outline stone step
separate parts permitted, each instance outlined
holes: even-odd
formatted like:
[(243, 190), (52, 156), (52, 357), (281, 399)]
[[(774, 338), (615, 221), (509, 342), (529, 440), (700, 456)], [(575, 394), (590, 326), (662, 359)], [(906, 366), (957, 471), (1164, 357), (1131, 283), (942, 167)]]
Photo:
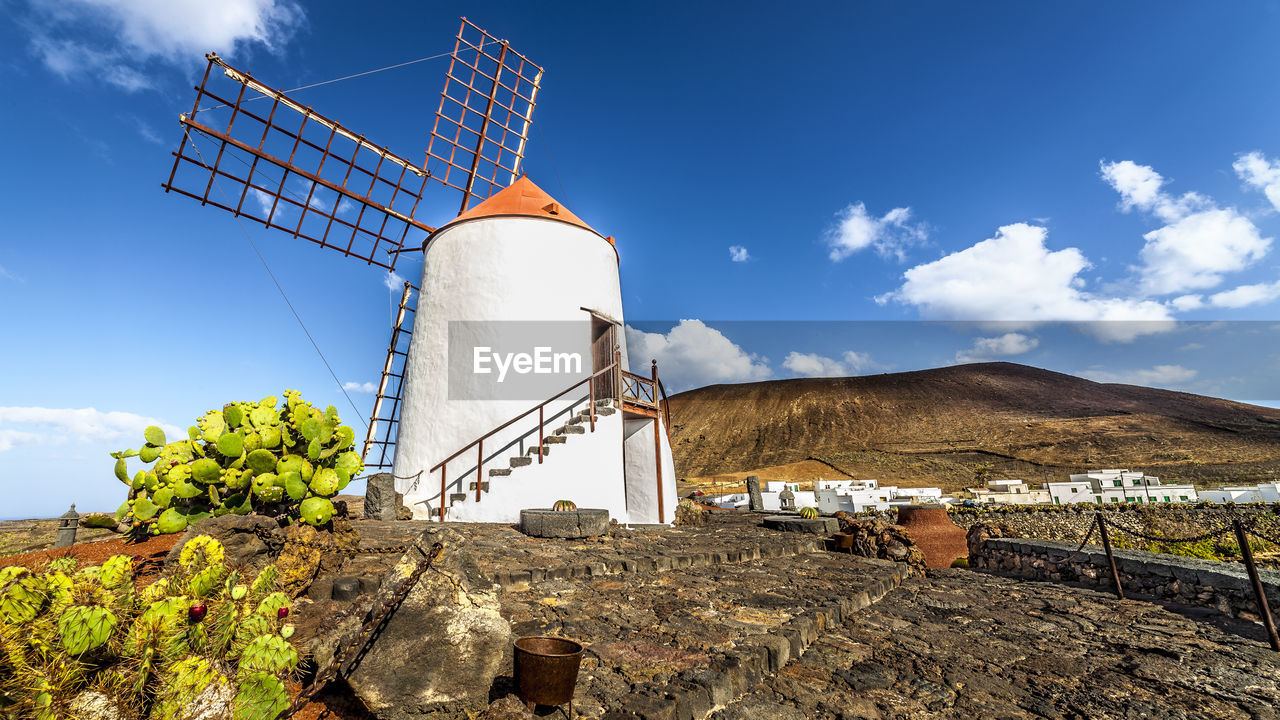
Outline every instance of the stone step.
[[(489, 492), (490, 483), (488, 481), (484, 481), (481, 485), (482, 492)], [(469, 483), (469, 490), (473, 492), (476, 490), (477, 483), (473, 481)]]
[(567, 441), (567, 437), (562, 435), (552, 435), (544, 438), (544, 444), (563, 444)]
[(490, 477), (509, 476), (513, 473), (511, 468), (491, 468), (489, 472)]
[(532, 459), (532, 457), (540, 454), (545, 457), (549, 454), (550, 448), (546, 446), (536, 446), (528, 449), (528, 454)]
[(532, 464), (532, 458), (525, 456), (515, 456), (510, 459), (509, 464), (511, 468), (522, 467), (527, 466)]
[(599, 407), (596, 412), (597, 418), (604, 416), (608, 416), (616, 413), (618, 411), (610, 405), (606, 407)]
[(451, 493), (449, 497), (450, 499), (450, 505), (455, 503), (464, 502), (468, 496), (466, 493)]
[(586, 429), (579, 424), (568, 424), (554, 431), (554, 435), (582, 434), (586, 434)]

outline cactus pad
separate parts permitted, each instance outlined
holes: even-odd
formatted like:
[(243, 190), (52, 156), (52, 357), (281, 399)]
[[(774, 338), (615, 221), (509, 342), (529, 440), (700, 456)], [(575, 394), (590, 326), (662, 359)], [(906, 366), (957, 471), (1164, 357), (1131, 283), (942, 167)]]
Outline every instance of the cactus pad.
[(166, 444), (166, 439), (164, 431), (160, 428), (156, 426), (149, 426), (144, 431), (144, 436), (148, 443), (155, 446), (162, 446)]
[(266, 473), (275, 470), (277, 464), (277, 460), (275, 456), (271, 451), (264, 449), (257, 449), (248, 454), (247, 458), (248, 466), (258, 473)]
[(226, 432), (218, 438), (217, 445), (218, 452), (225, 457), (230, 458), (238, 458), (244, 451), (244, 439), (239, 435), (233, 432)]
[(320, 497), (311, 497), (302, 501), (299, 507), (301, 517), (304, 522), (314, 526), (326, 524), (332, 517), (334, 510), (332, 503), (326, 498)]
[(108, 609), (102, 606), (92, 605), (90, 606), (73, 606), (64, 611), (58, 621), (58, 629), (63, 647), (72, 655), (79, 655), (89, 650), (100, 646), (106, 642), (117, 625), (117, 617)]

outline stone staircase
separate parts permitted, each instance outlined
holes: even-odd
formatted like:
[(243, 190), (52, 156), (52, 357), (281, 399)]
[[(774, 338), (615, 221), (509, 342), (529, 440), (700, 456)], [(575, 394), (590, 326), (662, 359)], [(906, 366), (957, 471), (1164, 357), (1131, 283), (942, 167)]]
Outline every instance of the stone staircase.
[[(543, 444), (530, 447), (522, 454), (517, 454), (510, 457), (506, 468), (490, 468), (487, 476), (491, 479), (480, 482), (480, 490), (482, 494), (489, 492), (492, 478), (511, 477), (519, 468), (531, 466), (540, 455), (544, 459), (550, 456), (553, 446), (567, 444), (572, 436), (585, 434), (589, 431), (591, 414), (587, 408), (573, 415), (563, 424), (553, 430), (544, 430)], [(595, 414), (597, 419), (613, 415), (619, 411), (616, 399), (601, 399), (595, 401)], [(471, 480), (468, 485), (468, 492), (457, 492), (449, 494), (449, 506), (464, 502), (469, 498), (473, 498), (477, 489), (477, 481)], [(536, 436), (536, 429), (529, 435)]]

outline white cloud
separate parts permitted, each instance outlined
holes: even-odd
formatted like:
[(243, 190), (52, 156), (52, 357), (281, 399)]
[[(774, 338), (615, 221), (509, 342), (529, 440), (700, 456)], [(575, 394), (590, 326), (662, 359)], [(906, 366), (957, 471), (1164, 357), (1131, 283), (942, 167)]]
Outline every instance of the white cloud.
[(849, 206), (837, 214), (837, 225), (827, 232), (827, 242), (831, 248), (829, 256), (832, 261), (840, 261), (852, 254), (870, 246), (882, 257), (904, 260), (907, 247), (922, 243), (927, 237), (927, 228), (923, 223), (911, 224), (910, 219), (910, 208), (902, 207), (892, 209), (880, 218), (869, 214), (864, 204), (860, 202)]
[(343, 384), (343, 390), (364, 393), (372, 393), (376, 392), (378, 386), (371, 382), (366, 382), (362, 383), (349, 381)]
[(666, 334), (639, 331), (629, 326), (625, 328), (629, 360), (633, 366), (647, 371), (649, 361), (656, 358), (660, 375), (664, 378), (664, 385), (672, 392), (713, 384), (755, 381), (768, 379), (772, 373), (765, 358), (746, 352), (718, 331), (695, 319), (683, 319)]
[(993, 337), (980, 337), (975, 339), (973, 344), (970, 348), (957, 352), (956, 360), (962, 363), (987, 361), (996, 358), (1023, 354), (1032, 350), (1039, 345), (1039, 340), (1021, 333), (1012, 332)]
[(925, 319), (1020, 323), (1028, 326), (1047, 321), (1129, 321), (1097, 328), (1097, 332), (1117, 341), (1164, 329), (1172, 319), (1167, 307), (1154, 301), (1102, 296), (1084, 290), (1085, 280), (1079, 275), (1091, 265), (1077, 247), (1053, 251), (1046, 246), (1047, 229), (1019, 222), (999, 228), (995, 236), (932, 262), (913, 267), (904, 273), (904, 283), (896, 290), (876, 298), (881, 304), (893, 301), (916, 307)]
[(1216, 293), (1209, 297), (1209, 304), (1217, 307), (1235, 309), (1261, 303), (1270, 302), (1280, 297), (1280, 282), (1259, 284), (1243, 285), (1230, 290)]
[(12, 272), (0, 265), (0, 278), (11, 280), (17, 282), (24, 282), (23, 278)]
[(801, 353), (793, 351), (787, 355), (782, 364), (783, 368), (798, 376), (807, 377), (842, 377), (855, 375), (866, 370), (882, 367), (867, 354), (849, 350), (843, 353), (840, 360), (833, 359), (814, 353)]
[(1102, 177), (1121, 195), (1121, 210), (1128, 211), (1134, 209), (1149, 213), (1166, 224), (1142, 236), (1146, 242), (1140, 253), (1142, 264), (1136, 268), (1140, 290), (1146, 295), (1162, 295), (1213, 288), (1222, 283), (1225, 274), (1245, 269), (1264, 256), (1270, 248), (1271, 239), (1262, 237), (1254, 224), (1233, 208), (1218, 208), (1207, 198), (1192, 191), (1175, 197), (1161, 190), (1166, 180), (1152, 168), (1126, 160), (1114, 163), (1100, 162)]
[(750, 258), (748, 251), (744, 246), (734, 245), (729, 248), (730, 258), (732, 262), (747, 262)]
[(1204, 349), (1206, 346), (1201, 343), (1193, 342), (1182, 346), (1177, 349), (1183, 351), (1194, 351)]
[[(31, 17), (24, 22), (32, 31), (32, 49), (50, 70), (65, 78), (81, 76), (101, 79), (131, 92), (153, 87), (153, 80), (139, 68), (150, 60), (188, 68), (202, 60), (203, 54), (212, 50), (228, 56), (252, 44), (276, 51), (305, 22), (305, 13), (295, 0), (221, 0), (209, 3), (203, 0), (66, 0), (56, 3), (45, 0), (30, 0)], [(78, 40), (52, 39), (74, 32)]]
[(1249, 185), (1262, 190), (1268, 199), (1276, 209), (1280, 211), (1280, 161), (1272, 161), (1259, 152), (1253, 152), (1240, 156), (1233, 164), (1233, 168), (1241, 179)]
[(157, 419), (126, 412), (114, 411), (105, 412), (89, 408), (0, 407), (0, 452), (19, 446), (62, 444), (70, 442), (82, 444), (110, 442), (120, 442), (122, 446), (139, 447), (144, 441), (142, 436), (145, 428), (153, 425), (161, 427), (170, 440), (186, 437), (186, 431)]
[(1109, 371), (1094, 369), (1078, 372), (1077, 375), (1099, 382), (1116, 383), (1176, 389), (1195, 378), (1198, 371), (1178, 365), (1158, 365), (1151, 368), (1120, 371)]
[(389, 291), (403, 291), (404, 287), (405, 279), (400, 275), (394, 271), (388, 271), (382, 281)]

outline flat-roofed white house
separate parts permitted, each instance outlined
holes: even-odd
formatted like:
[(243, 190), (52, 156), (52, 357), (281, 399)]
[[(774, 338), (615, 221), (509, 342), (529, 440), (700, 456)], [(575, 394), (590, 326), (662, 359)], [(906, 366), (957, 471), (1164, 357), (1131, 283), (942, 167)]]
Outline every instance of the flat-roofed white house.
[(995, 479), (986, 481), (986, 487), (980, 488), (969, 488), (968, 492), (979, 504), (1009, 504), (1013, 505), (1036, 504), (1045, 504), (1051, 501), (1049, 491), (1041, 489), (1033, 489), (1026, 481), (1015, 479)]
[(1100, 505), (1129, 503), (1140, 504), (1160, 504), (1197, 502), (1199, 498), (1195, 486), (1188, 484), (1162, 484), (1160, 478), (1125, 469), (1107, 469), (1088, 473), (1072, 474), (1068, 482), (1053, 482), (1045, 484), (1054, 505), (1089, 503)]
[(1209, 490), (1201, 491), (1200, 500), (1216, 503), (1245, 503), (1280, 502), (1280, 483), (1269, 483), (1252, 486), (1222, 486)]

